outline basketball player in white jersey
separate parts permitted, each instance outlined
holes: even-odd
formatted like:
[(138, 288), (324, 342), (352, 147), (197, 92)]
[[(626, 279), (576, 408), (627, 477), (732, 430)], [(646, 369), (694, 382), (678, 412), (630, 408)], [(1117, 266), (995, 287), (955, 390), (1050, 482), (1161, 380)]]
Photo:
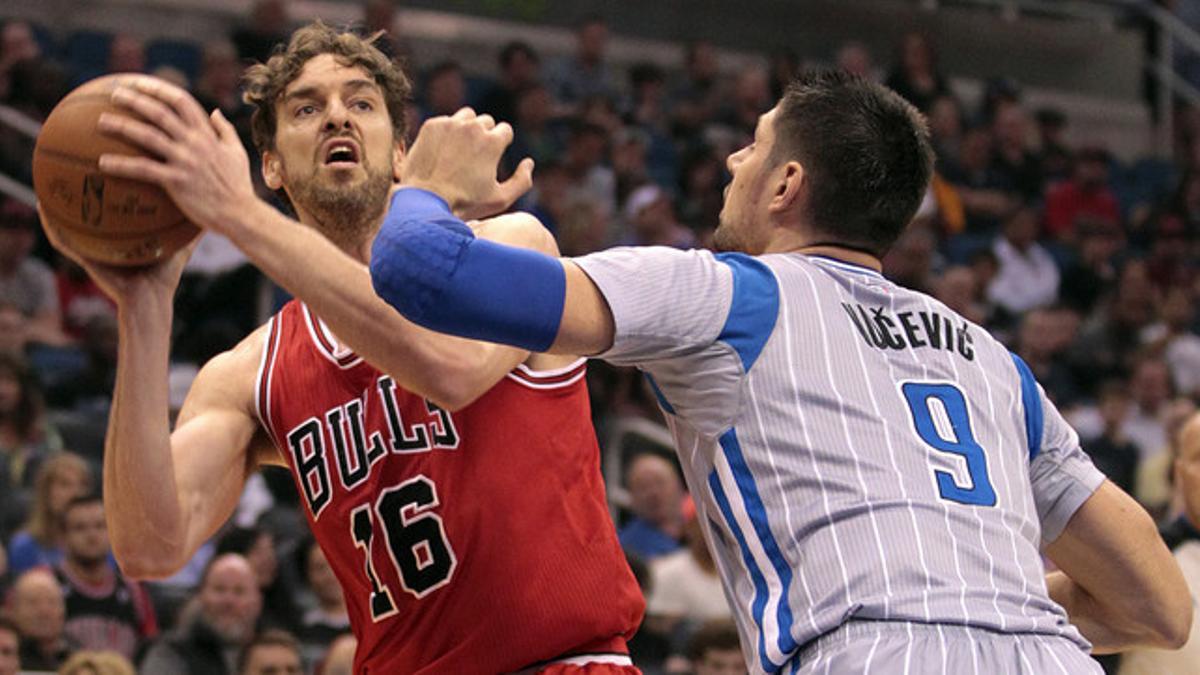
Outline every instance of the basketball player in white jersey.
[[(464, 208), (465, 186), (493, 177), (495, 154), (483, 152), (482, 133), (461, 119), (427, 124), (410, 155), (405, 179), (375, 244), (371, 268), (377, 292), (410, 319), (438, 330), (541, 350), (587, 354), (644, 369), (659, 397), (740, 630), (746, 662), (754, 673), (1099, 673), (1088, 653), (1119, 651), (1135, 644), (1176, 648), (1187, 636), (1192, 613), (1185, 582), (1145, 511), (1094, 469), (1071, 430), (1021, 361), (985, 332), (934, 299), (883, 279), (880, 259), (909, 222), (927, 188), (933, 158), (924, 121), (910, 105), (882, 86), (837, 73), (810, 73), (792, 85), (777, 106), (760, 118), (753, 143), (728, 157), (732, 177), (716, 239), (724, 254), (656, 248), (617, 249), (564, 261), (479, 240), (449, 210)], [(1060, 570), (1045, 576), (1041, 553)]]

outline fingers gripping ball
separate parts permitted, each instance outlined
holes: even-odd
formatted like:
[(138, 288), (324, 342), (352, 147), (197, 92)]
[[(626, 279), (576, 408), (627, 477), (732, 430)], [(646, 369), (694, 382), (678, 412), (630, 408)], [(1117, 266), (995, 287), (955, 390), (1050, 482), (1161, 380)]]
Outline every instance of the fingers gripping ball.
[(102, 263), (130, 266), (148, 264), (164, 258), (190, 242), (200, 232), (183, 215), (164, 190), (149, 183), (106, 175), (98, 168), (98, 158), (105, 153), (145, 156), (140, 149), (97, 131), (97, 121), (102, 113), (131, 114), (110, 101), (112, 91), (126, 75), (117, 74), (95, 79), (75, 89), (56, 106), (43, 125), (34, 150), (33, 167), (34, 186), (44, 214), (44, 227), (54, 230), (51, 235), (84, 257)]

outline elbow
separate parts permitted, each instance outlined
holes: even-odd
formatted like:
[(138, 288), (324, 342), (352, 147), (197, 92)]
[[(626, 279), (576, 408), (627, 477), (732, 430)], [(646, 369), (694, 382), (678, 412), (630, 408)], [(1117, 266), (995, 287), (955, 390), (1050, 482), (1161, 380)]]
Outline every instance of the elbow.
[(1185, 592), (1182, 597), (1190, 602), (1173, 602), (1174, 606), (1162, 612), (1155, 628), (1155, 638), (1156, 646), (1163, 649), (1174, 650), (1182, 648), (1188, 641), (1190, 635), (1193, 618), (1193, 609), (1190, 599), (1190, 595)]
[(475, 384), (469, 374), (464, 374), (458, 376), (440, 379), (429, 387), (427, 398), (433, 403), (444, 410), (452, 413), (457, 412), (468, 406), (485, 393), (487, 389)]
[(134, 547), (113, 545), (113, 552), (114, 557), (122, 574), (127, 578), (140, 581), (150, 581), (164, 579), (176, 574), (188, 561), (179, 555), (174, 555), (169, 552), (160, 552), (148, 551)]

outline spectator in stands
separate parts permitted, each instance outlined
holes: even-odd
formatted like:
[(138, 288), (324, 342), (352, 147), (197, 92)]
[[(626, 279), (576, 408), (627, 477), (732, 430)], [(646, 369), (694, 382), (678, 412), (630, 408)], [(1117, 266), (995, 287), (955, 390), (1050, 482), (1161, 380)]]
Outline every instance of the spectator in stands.
[(711, 42), (701, 40), (686, 43), (684, 47), (682, 77), (671, 87), (670, 106), (673, 118), (673, 134), (678, 141), (685, 143), (692, 142), (706, 122), (714, 118), (722, 101), (723, 93), (720, 85), (718, 62), (715, 48)]
[(790, 46), (773, 49), (767, 56), (768, 65), (770, 100), (774, 101), (782, 98), (785, 89), (800, 73), (802, 69), (802, 63), (799, 55)]
[(1129, 390), (1134, 403), (1134, 409), (1124, 428), (1125, 433), (1138, 448), (1143, 461), (1167, 449), (1166, 418), (1173, 393), (1169, 367), (1161, 358), (1147, 356), (1137, 360), (1130, 379)]
[(365, 35), (372, 35), (380, 31), (384, 32), (380, 39), (375, 42), (375, 46), (381, 50), (384, 54), (393, 59), (401, 58), (407, 51), (401, 37), (399, 21), (397, 15), (395, 0), (367, 0), (363, 5), (363, 23)]
[(280, 630), (267, 630), (254, 637), (242, 650), (239, 656), (237, 675), (301, 675), (303, 671), (299, 642), (290, 634)]
[(1042, 174), (1047, 185), (1070, 177), (1073, 158), (1072, 152), (1065, 138), (1067, 126), (1067, 118), (1059, 109), (1046, 107), (1039, 109), (1035, 114), (1037, 135), (1040, 152)]
[(965, 318), (981, 326), (986, 323), (988, 312), (981, 285), (971, 269), (964, 265), (955, 265), (949, 267), (935, 279), (932, 291), (934, 297)]
[(138, 38), (126, 33), (116, 33), (110, 43), (107, 67), (107, 73), (124, 73), (128, 72), (139, 73), (144, 72), (146, 67), (146, 60), (144, 43)]
[(535, 83), (520, 91), (516, 96), (516, 117), (513, 123), (514, 131), (514, 139), (504, 156), (504, 168), (510, 175), (524, 157), (534, 158), (538, 171), (542, 171), (547, 164), (560, 162), (564, 146), (563, 138), (559, 128), (554, 123), (553, 101), (548, 89), (541, 84)]
[(81, 341), (84, 337), (88, 324), (97, 317), (105, 317), (115, 318), (116, 310), (115, 305), (99, 288), (87, 273), (75, 262), (64, 256), (59, 256), (55, 277), (58, 302), (63, 319), (62, 330), (72, 341)]
[(520, 92), (540, 82), (540, 59), (533, 47), (523, 41), (513, 41), (506, 44), (500, 51), (498, 56), (499, 80), (484, 96), (479, 103), (480, 112), (490, 114), (497, 120), (514, 123), (517, 118), (517, 100)]
[(140, 666), (141, 675), (232, 675), (237, 672), (237, 660), (242, 648), (252, 640), (261, 611), (262, 601), (254, 571), (245, 558), (237, 554), (224, 554), (213, 559), (205, 573), (198, 592), (196, 611), (175, 631), (165, 636), (149, 649)]
[(687, 653), (690, 660), (693, 675), (745, 675), (746, 671), (736, 627), (730, 620), (714, 620), (703, 625), (689, 640)]
[(156, 637), (158, 630), (155, 614), (149, 598), (140, 583), (128, 580), (113, 566), (102, 498), (95, 494), (74, 498), (64, 513), (65, 532), (63, 561), (54, 567), (54, 573), (65, 594), (66, 621), (64, 633), (83, 649), (115, 651), (128, 659), (134, 659), (146, 641)]
[(46, 264), (31, 255), (36, 240), (37, 216), (33, 209), (10, 198), (4, 198), (0, 205), (0, 304), (11, 304), (18, 308), (26, 320), (21, 342), (57, 345), (67, 342), (62, 330), (62, 319), (53, 272)]
[(947, 82), (938, 69), (934, 50), (928, 39), (919, 33), (911, 32), (902, 37), (898, 53), (898, 62), (886, 79), (886, 85), (908, 100), (922, 112), (928, 112), (934, 100), (950, 93)]
[(231, 40), (236, 47), (240, 58), (244, 61), (264, 62), (270, 55), (275, 45), (287, 41), (289, 18), (286, 0), (257, 0), (251, 12), (249, 24), (237, 29), (232, 33)]
[(884, 274), (894, 282), (908, 288), (928, 293), (932, 291), (934, 260), (936, 253), (936, 238), (928, 227), (915, 224), (905, 230), (885, 257), (883, 263)]
[(1141, 234), (1150, 237), (1149, 251), (1145, 258), (1148, 276), (1160, 292), (1164, 292), (1173, 287), (1190, 287), (1197, 278), (1197, 252), (1191, 245), (1200, 233), (1200, 229), (1190, 229), (1182, 219), (1172, 214), (1158, 214), (1157, 218), (1152, 218)]
[(852, 40), (843, 44), (838, 50), (835, 57), (836, 66), (846, 72), (861, 78), (869, 80), (878, 80), (878, 75), (875, 70), (874, 60), (870, 49), (862, 42)]
[(129, 659), (115, 652), (106, 650), (98, 651), (82, 651), (74, 653), (58, 671), (58, 675), (136, 675), (136, 671)]
[(1109, 168), (1110, 158), (1106, 150), (1096, 147), (1081, 149), (1077, 155), (1072, 178), (1050, 187), (1046, 194), (1045, 223), (1045, 232), (1050, 237), (1063, 242), (1075, 243), (1077, 230), (1083, 220), (1108, 224), (1120, 224), (1120, 212), (1117, 199), (1109, 185)]
[(702, 146), (695, 149), (683, 159), (680, 174), (680, 183), (681, 193), (677, 202), (680, 219), (697, 233), (698, 238), (703, 246), (719, 223), (719, 215), (722, 207), (723, 165), (708, 146)]
[[(1194, 603), (1200, 603), (1200, 414), (1193, 414), (1178, 434), (1173, 465), (1174, 518), (1162, 531), (1163, 537), (1184, 572)], [(1189, 639), (1179, 651), (1139, 649), (1126, 652), (1122, 659), (1119, 675), (1154, 675), (1192, 672), (1200, 659), (1200, 623), (1193, 622)]]
[(330, 646), (320, 666), (316, 671), (317, 675), (352, 675), (353, 661), (358, 642), (352, 634), (346, 633), (338, 637)]
[(1077, 401), (1080, 395), (1072, 373), (1061, 357), (1072, 336), (1062, 336), (1056, 330), (1056, 322), (1064, 309), (1038, 308), (1027, 312), (1021, 317), (1016, 337), (1016, 352), (1026, 363), (1048, 395), (1060, 407), (1067, 407)]
[[(50, 406), (59, 410), (86, 409), (90, 411), (106, 412), (110, 403), (115, 380), (117, 348), (117, 318), (108, 314), (98, 314), (87, 323), (80, 346), (86, 359), (83, 370), (71, 370), (48, 383), (47, 400)], [(82, 447), (76, 448), (87, 455), (91, 452)]]
[(738, 73), (734, 81), (732, 93), (725, 107), (718, 115), (718, 122), (734, 131), (744, 146), (753, 138), (758, 119), (771, 105), (768, 71), (760, 65), (752, 65), (744, 68)]
[(637, 126), (648, 132), (665, 136), (669, 131), (665, 73), (655, 64), (648, 62), (633, 64), (629, 71), (630, 97), (624, 116), (624, 123)]
[(1200, 337), (1193, 330), (1196, 315), (1193, 294), (1187, 286), (1176, 286), (1167, 290), (1160, 314), (1161, 321), (1143, 331), (1142, 338), (1145, 345), (1154, 353), (1161, 355), (1168, 365), (1176, 390), (1183, 396), (1200, 397)]
[(606, 21), (601, 17), (593, 15), (584, 19), (576, 28), (576, 48), (573, 56), (556, 62), (547, 74), (551, 89), (557, 101), (575, 107), (590, 96), (600, 96), (615, 101), (617, 97), (616, 76), (615, 72), (607, 61), (608, 29)]
[(721, 587), (715, 564), (705, 543), (693, 504), (687, 499), (686, 520), (684, 528), (685, 549), (656, 558), (649, 565), (653, 577), (651, 594), (647, 598), (647, 622), (659, 633), (672, 637), (682, 653), (683, 639), (705, 621), (716, 619), (731, 619), (732, 615)]
[(21, 636), (20, 657), (22, 668), (29, 671), (55, 671), (77, 647), (64, 633), (65, 609), (62, 590), (53, 574), (48, 569), (33, 569), (21, 574), (15, 582), (9, 598), (10, 612)]
[(625, 213), (628, 229), (619, 245), (642, 246), (666, 246), (682, 249), (693, 248), (696, 242), (693, 232), (678, 222), (670, 196), (661, 188), (654, 184), (647, 184), (633, 191), (626, 204)]
[(1043, 180), (1040, 157), (1030, 149), (1030, 135), (1027, 115), (1019, 101), (1006, 101), (998, 104), (993, 117), (992, 126), (995, 148), (993, 160), (996, 170), (1024, 201), (1028, 202), (1040, 199), (1043, 193)]
[(619, 540), (624, 549), (647, 561), (679, 550), (683, 531), (683, 501), (685, 493), (679, 474), (671, 462), (661, 455), (651, 452), (635, 455), (630, 461), (624, 477), (631, 497), (634, 516), (619, 531)]
[(20, 358), (6, 354), (0, 354), (0, 537), (6, 541), (28, 516), (29, 495), (39, 468), (49, 455), (61, 449), (62, 441), (54, 427), (47, 421), (42, 397), (33, 375)]
[(315, 605), (305, 611), (300, 621), (300, 627), (297, 635), (302, 643), (304, 652), (310, 662), (325, 652), (337, 637), (349, 631), (350, 626), (347, 606), (342, 589), (319, 545), (310, 537), (297, 548), (297, 556), (302, 578), (315, 599)]
[(588, 200), (603, 208), (607, 216), (615, 214), (616, 198), (615, 173), (603, 163), (607, 155), (608, 134), (606, 129), (598, 125), (579, 122), (573, 126), (563, 159), (563, 164), (570, 181), (569, 198)]
[(35, 481), (33, 502), (25, 528), (15, 534), (9, 545), (9, 566), (15, 575), (35, 567), (55, 565), (62, 561), (63, 555), (64, 528), (62, 518), (69, 503), (75, 498), (91, 491), (93, 484), (91, 467), (79, 456), (69, 452), (60, 452), (46, 459), (38, 469)]
[[(237, 50), (231, 42), (221, 39), (204, 44), (201, 67), (195, 86), (195, 95), (206, 110), (219, 108), (225, 116), (237, 126), (244, 117), (248, 123), (247, 105), (241, 100), (240, 83), (242, 67), (238, 60)], [(243, 130), (239, 127), (239, 133)]]
[(1077, 246), (1073, 259), (1063, 271), (1059, 294), (1061, 302), (1083, 314), (1090, 314), (1098, 305), (1101, 299), (1111, 293), (1115, 286), (1117, 278), (1116, 255), (1123, 249), (1124, 235), (1118, 223), (1100, 220), (1080, 219), (1077, 226)]
[(452, 115), (466, 104), (466, 85), (462, 67), (457, 61), (447, 60), (438, 63), (431, 68), (426, 76), (424, 91), (424, 112), (426, 118)]
[(965, 230), (967, 237), (963, 239), (969, 250), (959, 252), (956, 262), (960, 262), (976, 250), (986, 245), (997, 230), (1000, 222), (1014, 211), (1020, 204), (1012, 186), (1003, 175), (997, 172), (993, 160), (993, 141), (989, 127), (977, 126), (966, 130), (963, 135), (957, 163), (944, 166), (941, 172), (946, 181), (955, 187), (959, 194), (966, 217)]
[(998, 271), (987, 290), (988, 299), (1013, 318), (1032, 309), (1049, 305), (1057, 299), (1060, 276), (1059, 269), (1049, 252), (1037, 242), (1038, 222), (1038, 213), (1033, 207), (1024, 207), (1019, 209), (1005, 221), (1001, 235), (992, 246), (999, 264)]
[(22, 668), (20, 657), (20, 636), (17, 626), (7, 618), (0, 616), (0, 675), (17, 675)]
[(254, 571), (262, 599), (261, 622), (264, 626), (284, 629), (294, 632), (298, 625), (299, 612), (294, 599), (294, 590), (280, 571), (275, 541), (271, 533), (261, 528), (237, 528), (230, 530), (217, 541), (216, 556), (229, 553), (239, 554), (247, 560)]
[(960, 102), (953, 95), (945, 95), (937, 98), (931, 104), (928, 120), (932, 143), (939, 167), (955, 166), (959, 164), (961, 157), (960, 153), (965, 125), (965, 117)]
[(629, 126), (619, 130), (612, 139), (609, 162), (616, 181), (616, 196), (618, 204), (627, 204), (629, 196), (638, 188), (652, 181), (647, 165), (647, 149), (651, 142), (650, 136), (646, 131), (640, 128)]
[(1125, 378), (1131, 373), (1134, 363), (1134, 355), (1138, 353), (1141, 344), (1140, 335), (1154, 320), (1157, 301), (1155, 290), (1149, 280), (1144, 261), (1134, 259), (1126, 262), (1119, 272), (1115, 292), (1105, 305), (1084, 328), (1071, 350), (1070, 359), (1076, 375), (1085, 391), (1094, 391), (1093, 387), (1103, 380), (1114, 377)]
[(1131, 408), (1130, 396), (1125, 381), (1113, 380), (1103, 384), (1098, 395), (1097, 408), (1104, 427), (1098, 436), (1082, 440), (1082, 446), (1097, 467), (1112, 481), (1124, 490), (1132, 494), (1136, 487), (1138, 466), (1140, 459), (1137, 445), (1130, 441), (1125, 432)]
[(41, 49), (28, 22), (16, 19), (11, 19), (4, 22), (0, 29), (0, 102), (8, 102), (11, 84), (10, 75), (13, 69), (18, 63), (37, 60), (41, 55)]

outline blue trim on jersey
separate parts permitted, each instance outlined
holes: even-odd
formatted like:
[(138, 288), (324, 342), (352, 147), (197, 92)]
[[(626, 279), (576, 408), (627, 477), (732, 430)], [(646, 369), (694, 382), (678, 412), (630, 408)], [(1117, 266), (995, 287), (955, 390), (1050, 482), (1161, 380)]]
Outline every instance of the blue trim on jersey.
[(721, 484), (715, 468), (709, 475), (708, 481), (718, 506), (740, 549), (744, 563), (751, 576), (755, 591), (751, 609), (754, 620), (758, 627), (758, 648), (762, 665), (767, 672), (775, 672), (780, 666), (770, 661), (765, 650), (765, 632), (763, 626), (763, 616), (768, 592), (766, 580), (751, 554), (744, 535), (738, 525), (727, 497)]
[(645, 377), (649, 384), (661, 408), (667, 413), (675, 415), (676, 411), (666, 399), (663, 393), (652, 375), (645, 373)]
[(782, 585), (776, 618), (779, 626), (778, 647), (784, 655), (797, 651), (798, 646), (791, 634), (794, 617), (790, 607), (789, 597), (792, 583), (793, 572), (772, 533), (765, 507), (741, 448), (734, 428), (720, 436), (719, 441), (738, 487), (745, 508), (761, 545)]
[(744, 372), (748, 372), (760, 354), (775, 326), (779, 311), (780, 298), (778, 282), (770, 268), (759, 260), (747, 255), (738, 253), (722, 253), (715, 256), (717, 260), (729, 266), (733, 274), (733, 288), (729, 314), (717, 340), (731, 345), (742, 360)]
[(1040, 452), (1042, 444), (1044, 420), (1041, 399), (1036, 379), (1026, 363), (1014, 353), (1010, 353), (1020, 379), (1022, 403), (1024, 410), (1024, 415), (1027, 441), (1029, 449), (1029, 458), (1031, 462), (1035, 459)]

